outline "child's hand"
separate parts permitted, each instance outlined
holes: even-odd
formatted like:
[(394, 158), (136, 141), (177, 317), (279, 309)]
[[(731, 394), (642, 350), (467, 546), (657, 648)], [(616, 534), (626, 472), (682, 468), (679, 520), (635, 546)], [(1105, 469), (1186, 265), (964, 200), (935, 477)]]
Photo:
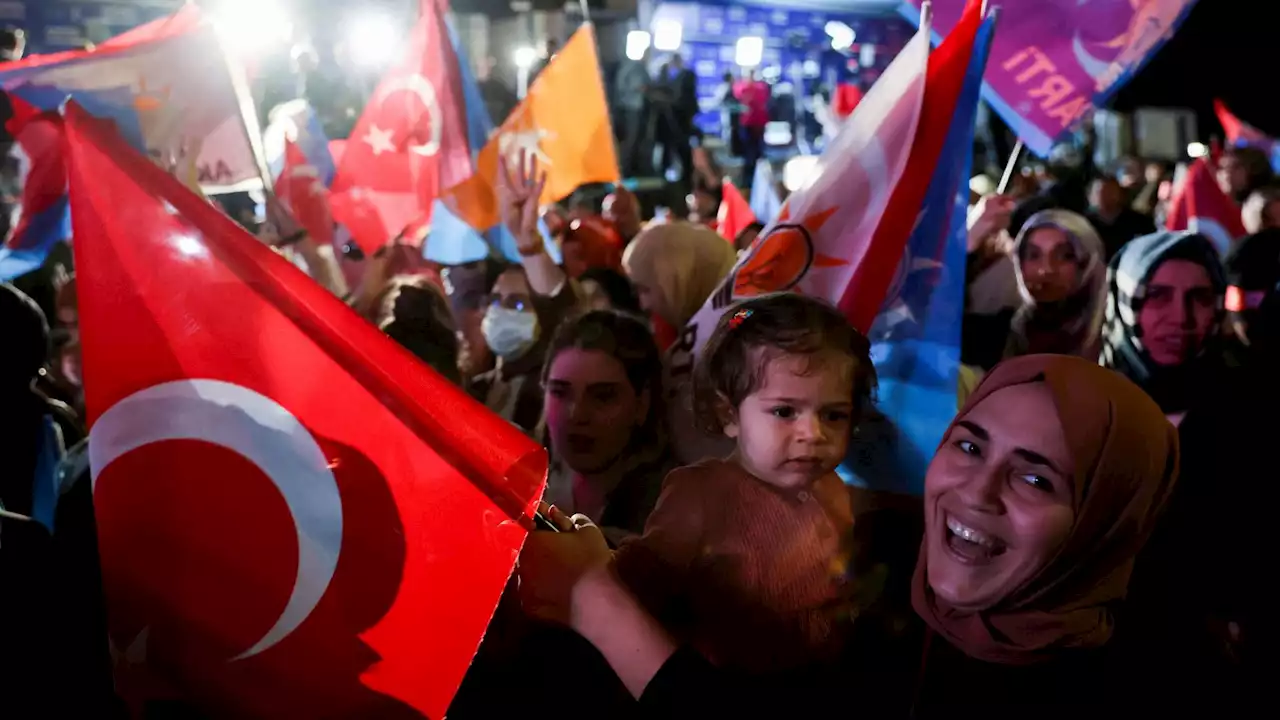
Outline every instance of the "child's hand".
[(570, 518), (556, 508), (542, 503), (539, 507), (540, 512), (558, 527), (560, 532), (530, 532), (518, 563), (519, 591), (522, 605), (528, 615), (544, 621), (565, 625), (570, 623), (572, 593), (583, 575), (609, 564), (612, 555), (601, 531), (583, 514)]

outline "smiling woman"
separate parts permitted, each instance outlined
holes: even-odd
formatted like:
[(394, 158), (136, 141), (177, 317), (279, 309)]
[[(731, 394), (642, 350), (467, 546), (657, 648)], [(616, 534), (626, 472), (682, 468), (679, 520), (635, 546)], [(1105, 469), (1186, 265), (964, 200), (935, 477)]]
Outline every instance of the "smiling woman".
[[(521, 559), (521, 593), (544, 604), (525, 604), (537, 616), (568, 623), (598, 648), (651, 717), (803, 717), (851, 706), (850, 717), (1119, 717), (1115, 710), (1139, 701), (1145, 709), (1179, 703), (1202, 687), (1149, 687), (1149, 649), (1112, 638), (1136, 557), (1148, 539), (1174, 485), (1178, 464), (1177, 436), (1154, 402), (1123, 377), (1081, 357), (1030, 355), (1001, 363), (986, 377), (948, 431), (926, 476), (924, 538), (909, 589), (920, 626), (875, 613), (860, 614), (839, 663), (794, 674), (747, 675), (712, 665), (689, 646), (679, 647), (611, 571), (599, 534), (583, 517), (572, 523), (551, 513), (563, 532), (531, 534)], [(871, 576), (858, 572), (855, 584), (868, 584)]]
[(1177, 464), (1177, 436), (1152, 401), (1130, 382), (1086, 360), (1035, 354), (1002, 364), (983, 382), (950, 428), (926, 475), (924, 540), (914, 582), (913, 605), (927, 624), (968, 657), (1001, 664), (1032, 665), (1068, 648), (1098, 648), (1109, 642), (1113, 625), (1112, 608), (1124, 597), (1135, 556), (1144, 543), (1173, 485)]

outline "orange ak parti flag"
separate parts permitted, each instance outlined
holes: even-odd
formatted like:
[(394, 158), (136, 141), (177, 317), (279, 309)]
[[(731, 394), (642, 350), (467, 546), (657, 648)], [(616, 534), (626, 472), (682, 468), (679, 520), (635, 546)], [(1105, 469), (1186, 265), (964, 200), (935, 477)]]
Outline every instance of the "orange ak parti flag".
[(539, 169), (547, 173), (547, 183), (540, 202), (547, 204), (562, 199), (582, 184), (620, 181), (612, 130), (597, 58), (595, 37), (591, 24), (584, 24), (536, 78), (525, 98), (491, 137), (478, 155), (476, 172), (471, 178), (443, 192), (442, 196), (462, 219), (476, 229), (484, 230), (498, 223), (499, 218), (494, 189), (501, 156), (514, 166), (523, 150), (538, 161)]

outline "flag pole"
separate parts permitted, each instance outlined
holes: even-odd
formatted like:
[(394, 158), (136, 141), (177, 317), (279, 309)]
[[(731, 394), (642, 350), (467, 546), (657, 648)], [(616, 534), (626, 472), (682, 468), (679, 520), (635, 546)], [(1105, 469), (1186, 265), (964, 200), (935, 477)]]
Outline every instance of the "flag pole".
[(588, 0), (579, 0), (579, 4), (580, 8), (583, 18), (584, 23), (589, 23), (591, 22), (588, 4)]
[(1003, 194), (1006, 192), (1024, 149), (1024, 141), (1019, 138), (1011, 154), (1006, 166), (1000, 182), (996, 190), (996, 194)]
[(0, 510), (0, 519), (4, 519), (23, 522), (31, 522), (32, 518), (27, 516), (1, 509)]
[(263, 184), (264, 196), (272, 192), (271, 176), (265, 156), (262, 140), (262, 131), (258, 121), (256, 107), (244, 72), (227, 51), (225, 42), (220, 32), (215, 28), (211, 28), (215, 35), (225, 68), (229, 77), (240, 113), (241, 127), (249, 144), (259, 176)]
[(920, 19), (918, 27), (919, 30), (923, 30), (930, 29), (932, 21), (932, 2), (927, 0), (921, 4)]

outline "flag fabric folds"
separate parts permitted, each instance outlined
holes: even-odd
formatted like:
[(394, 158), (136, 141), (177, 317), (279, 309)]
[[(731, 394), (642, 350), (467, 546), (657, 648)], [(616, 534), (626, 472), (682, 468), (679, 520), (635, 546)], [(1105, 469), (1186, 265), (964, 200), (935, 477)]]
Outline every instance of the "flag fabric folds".
[(21, 188), (16, 216), (0, 249), (0, 281), (7, 281), (40, 268), (56, 244), (71, 237), (71, 226), (61, 123), (55, 113), (43, 113), (19, 98), (13, 98), (14, 116), (5, 126), (15, 141), (10, 153), (17, 160), (17, 181)]
[[(1195, 4), (1195, 0), (1006, 0), (1000, 3), (1001, 31), (993, 43), (983, 96), (1036, 155), (1047, 157), (1053, 144), (1070, 132), (1077, 119), (1094, 108), (1102, 106), (1141, 69), (1177, 29)], [(961, 19), (966, 0), (932, 0), (933, 25), (938, 33), (947, 34)], [(909, 21), (918, 21), (923, 0), (910, 0), (901, 4), (901, 12)]]
[(290, 143), (295, 144), (308, 165), (316, 168), (321, 184), (327, 188), (332, 184), (336, 171), (336, 162), (330, 151), (330, 142), (315, 111), (305, 99), (295, 99), (276, 106), (269, 113), (267, 126), (263, 129), (263, 144), (267, 164), (273, 181), (278, 180), (286, 164), (286, 146)]
[[(448, 205), (437, 198), (432, 210), (429, 238), (422, 248), (425, 259), (447, 265), (464, 264), (485, 258), (495, 251), (513, 262), (519, 262), (519, 256), (514, 250), (514, 239), (499, 228), (491, 228), (482, 233), (458, 217)], [(447, 23), (449, 39), (457, 61), (469, 144), (474, 157), (488, 142), (493, 131), (493, 123), (484, 104), (479, 88), (470, 70), (470, 64), (452, 23)], [(504, 247), (510, 247), (513, 254), (503, 253)]]
[(781, 212), (783, 203), (779, 196), (775, 176), (770, 162), (766, 159), (759, 160), (753, 173), (753, 178), (749, 201), (750, 208), (759, 221), (767, 224), (773, 222)]
[(839, 300), (839, 305), (854, 326), (866, 334), (880, 309), (895, 270), (899, 269), (911, 232), (919, 223), (926, 194), (937, 168), (968, 70), (981, 20), (981, 1), (969, 0), (965, 14), (929, 59), (920, 123), (910, 144), (908, 161), (882, 213), (873, 217), (874, 232)]
[(214, 717), (443, 717), (482, 636), (515, 561), (545, 483), (546, 452), (372, 327), (332, 295), (72, 104), (65, 120), (82, 336), (85, 397), (91, 428), (89, 451), (101, 559), (118, 691), (135, 704), (146, 699), (178, 700)]
[(540, 170), (547, 172), (548, 179), (541, 201), (545, 204), (563, 199), (581, 185), (591, 183), (618, 183), (620, 177), (592, 26), (588, 24), (579, 28), (533, 83), (527, 96), (501, 125), (479, 154), (474, 176), (442, 193), (446, 202), (454, 208), (457, 216), (472, 227), (483, 230), (493, 227), (499, 219), (494, 190), (500, 155), (515, 163), (523, 151), (538, 160)]
[(411, 34), (404, 58), (384, 74), (345, 144), (331, 188), (334, 217), (344, 224), (366, 252), (373, 252), (409, 227), (427, 222), (440, 189), (462, 181), (471, 175), (473, 166), (463, 108), (458, 62), (448, 37), (442, 9), (434, 3), (423, 2), (421, 15)]
[(32, 56), (17, 62), (0, 64), (0, 88), (43, 110), (55, 110), (70, 96), (93, 115), (114, 120), (130, 143), (167, 167), (190, 168), (194, 179), (208, 189), (227, 189), (243, 183), (259, 183), (259, 169), (245, 130), (230, 72), (213, 28), (194, 5), (187, 5), (171, 16), (149, 23), (108, 41), (91, 50)]
[[(850, 482), (875, 484), (876, 489), (922, 493), (924, 472), (955, 412), (965, 288), (967, 248), (967, 212), (975, 121), (984, 71), (996, 25), (995, 17), (984, 20), (975, 40), (936, 169), (932, 172), (920, 214), (869, 337), (879, 380), (877, 409), (880, 416), (863, 426), (840, 473)], [(930, 62), (941, 59), (941, 47)], [(920, 133), (932, 132), (922, 125)]]
[(921, 31), (904, 47), (822, 155), (805, 187), (792, 192), (777, 218), (768, 225), (720, 286), (692, 319), (672, 352), (670, 366), (674, 369), (689, 367), (725, 309), (737, 299), (778, 291), (795, 291), (836, 302), (840, 299), (883, 214), (907, 164), (923, 104), (929, 53), (928, 32)]
[(284, 167), (275, 182), (274, 191), (283, 204), (294, 216), (309, 235), (312, 241), (322, 246), (332, 245), (334, 241), (335, 226), (327, 198), (327, 192), (323, 182), (322, 171), (312, 164), (299, 145), (292, 141), (286, 141)]
[(726, 179), (722, 185), (723, 195), (717, 218), (717, 232), (728, 241), (732, 243), (742, 231), (757, 220), (748, 202), (734, 184)]
[(1217, 182), (1215, 169), (1206, 158), (1200, 158), (1193, 163), (1175, 191), (1166, 220), (1166, 227), (1170, 230), (1187, 230), (1207, 236), (1223, 256), (1227, 254), (1234, 242), (1247, 234), (1243, 221), (1240, 207), (1222, 191)]
[(1215, 112), (1224, 129), (1229, 144), (1236, 147), (1253, 147), (1266, 154), (1275, 171), (1280, 172), (1280, 143), (1260, 130), (1244, 122), (1229, 109), (1222, 100), (1214, 100)]

